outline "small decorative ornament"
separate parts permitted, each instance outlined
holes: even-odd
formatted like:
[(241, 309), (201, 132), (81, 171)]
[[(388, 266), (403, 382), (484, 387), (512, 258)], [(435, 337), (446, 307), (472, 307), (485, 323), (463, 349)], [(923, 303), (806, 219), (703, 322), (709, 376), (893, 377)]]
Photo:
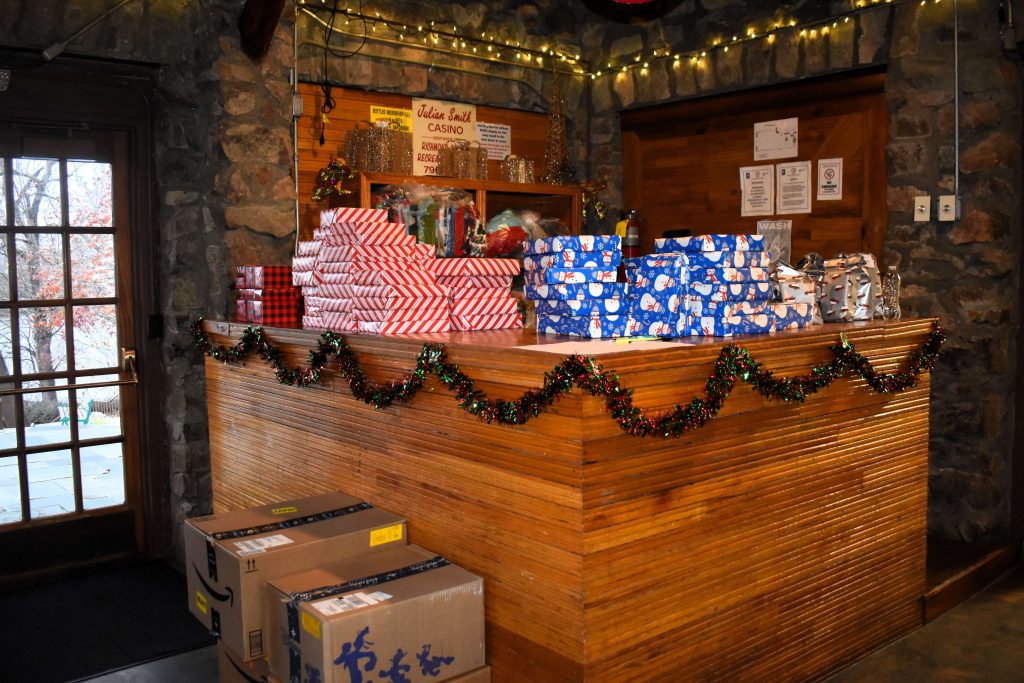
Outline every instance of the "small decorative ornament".
[(424, 344), (416, 359), (416, 366), (405, 378), (378, 385), (368, 378), (342, 336), (325, 331), (310, 354), (310, 367), (289, 369), (283, 363), (283, 352), (267, 340), (261, 327), (247, 326), (236, 345), (230, 348), (212, 344), (199, 319), (189, 327), (198, 349), (210, 357), (223, 363), (240, 361), (252, 351), (269, 364), (280, 384), (303, 387), (319, 383), (331, 355), (337, 357), (339, 375), (348, 381), (353, 396), (376, 409), (384, 409), (396, 402), (408, 402), (423, 387), (427, 374), (433, 374), (457, 398), (462, 409), (490, 423), (521, 424), (541, 414), (575, 386), (596, 397), (603, 398), (610, 415), (628, 435), (676, 438), (703, 426), (718, 413), (738, 380), (745, 382), (767, 399), (799, 403), (846, 375), (859, 375), (876, 392), (885, 394), (905, 391), (917, 385), (920, 375), (933, 369), (946, 336), (936, 322), (921, 348), (910, 353), (906, 372), (877, 374), (868, 358), (858, 354), (844, 332), (839, 343), (831, 347), (833, 359), (813, 367), (807, 375), (778, 378), (751, 357), (748, 350), (730, 343), (724, 346), (715, 362), (713, 374), (706, 379), (704, 395), (666, 411), (646, 411), (633, 405), (632, 390), (621, 386), (617, 373), (604, 370), (598, 361), (574, 353), (545, 374), (542, 388), (528, 391), (516, 400), (490, 399), (475, 387), (475, 382), (448, 361), (444, 344)]
[(327, 166), (319, 170), (312, 197), (313, 201), (322, 201), (333, 195), (351, 194), (351, 190), (344, 188), (342, 183), (356, 176), (349, 167), (342, 159), (337, 159), (332, 157)]

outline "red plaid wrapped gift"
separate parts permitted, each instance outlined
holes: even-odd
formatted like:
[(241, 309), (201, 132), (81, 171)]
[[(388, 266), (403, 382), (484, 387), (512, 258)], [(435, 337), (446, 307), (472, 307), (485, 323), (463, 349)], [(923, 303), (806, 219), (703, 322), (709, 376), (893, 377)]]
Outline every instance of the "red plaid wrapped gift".
[(368, 209), (341, 207), (333, 207), (320, 211), (320, 226), (324, 227), (336, 222), (349, 221), (388, 222), (388, 209)]
[(266, 289), (262, 291), (261, 299), (246, 299), (248, 322), (255, 324), (283, 327), (297, 327), (302, 319), (302, 301), (299, 287), (287, 287), (275, 289)]
[(518, 310), (515, 314), (499, 315), (484, 315), (452, 316), (452, 329), (461, 331), (507, 329), (522, 328), (522, 320)]
[(292, 271), (291, 266), (273, 265), (246, 265), (245, 270), (246, 287), (256, 289), (269, 289), (284, 288), (292, 286)]
[(443, 258), (434, 260), (425, 265), (427, 269), (439, 276), (512, 276), (520, 274), (520, 265), (518, 261), (513, 259), (487, 258)]

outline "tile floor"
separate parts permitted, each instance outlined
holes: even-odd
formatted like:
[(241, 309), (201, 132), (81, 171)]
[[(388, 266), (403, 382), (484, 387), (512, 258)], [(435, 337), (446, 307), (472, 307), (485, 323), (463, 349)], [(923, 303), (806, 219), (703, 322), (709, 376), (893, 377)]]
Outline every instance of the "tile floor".
[[(934, 683), (940, 682), (1017, 683), (1024, 681), (1024, 567), (1017, 567), (1014, 571), (962, 604), (923, 627), (826, 680), (826, 683)], [(212, 646), (91, 679), (92, 683), (217, 683), (217, 648)]]

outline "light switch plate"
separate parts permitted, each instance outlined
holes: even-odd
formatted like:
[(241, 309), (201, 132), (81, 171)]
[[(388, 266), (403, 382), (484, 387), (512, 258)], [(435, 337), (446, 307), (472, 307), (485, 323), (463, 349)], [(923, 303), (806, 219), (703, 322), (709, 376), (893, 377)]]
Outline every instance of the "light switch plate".
[(960, 215), (960, 203), (958, 198), (954, 195), (943, 195), (938, 198), (937, 219), (943, 222), (951, 222), (959, 219)]
[(914, 198), (914, 211), (913, 218), (914, 222), (926, 222), (931, 220), (931, 197), (926, 195), (927, 196), (919, 196)]

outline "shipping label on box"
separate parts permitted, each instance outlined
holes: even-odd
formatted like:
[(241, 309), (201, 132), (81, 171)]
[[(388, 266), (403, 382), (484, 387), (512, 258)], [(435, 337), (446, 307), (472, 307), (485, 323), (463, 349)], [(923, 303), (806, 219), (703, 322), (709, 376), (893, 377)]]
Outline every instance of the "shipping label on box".
[(389, 219), (388, 209), (371, 209), (340, 207), (334, 207), (320, 210), (320, 225), (323, 227), (337, 222), (348, 221), (387, 222)]
[(687, 237), (655, 239), (655, 249), (656, 253), (679, 252), (750, 251), (764, 251), (764, 236), (755, 234), (712, 234)]
[(301, 569), (377, 551), (386, 547), (406, 544), (405, 520), (351, 496), (336, 492), (248, 509), (189, 519), (184, 524), (188, 605), (193, 615), (245, 661), (264, 656), (267, 652), (263, 586), (268, 579)]
[(271, 631), (271, 674), (281, 680), (344, 683), (355, 681), (404, 681), (408, 683), (447, 681), (485, 667), (483, 580), (418, 546), (409, 546), (274, 579), (267, 584), (266, 599)]
[(587, 283), (585, 284), (565, 284), (525, 285), (525, 298), (533, 299), (585, 300), (589, 299), (616, 298), (624, 299), (628, 293), (627, 283)]
[(559, 236), (535, 240), (524, 241), (524, 254), (529, 255), (535, 255), (563, 251), (580, 251), (584, 252), (603, 251), (621, 251), (621, 240), (619, 236), (581, 235), (577, 236)]
[(520, 274), (520, 265), (517, 260), (504, 258), (443, 258), (430, 261), (425, 267), (436, 275), (441, 276), (514, 276)]
[(627, 314), (630, 310), (630, 299), (609, 298), (607, 299), (567, 300), (537, 300), (535, 304), (536, 313), (551, 316), (577, 316), (588, 317)]
[(535, 285), (564, 283), (569, 284), (578, 284), (594, 282), (615, 283), (617, 276), (616, 269), (584, 268), (549, 268), (540, 270), (527, 271), (524, 276), (526, 283)]
[(609, 316), (552, 316), (537, 314), (537, 331), (541, 333), (558, 334), (591, 338), (606, 338), (628, 336), (629, 315)]
[(694, 336), (732, 336), (738, 334), (762, 334), (772, 332), (775, 328), (775, 320), (773, 315), (769, 312), (747, 316), (737, 315), (720, 317), (714, 316), (706, 316), (700, 317), (688, 316), (686, 324), (686, 334)]
[(523, 261), (523, 270), (527, 272), (550, 268), (606, 268), (618, 266), (622, 261), (621, 251), (614, 250), (590, 251), (584, 251), (564, 250), (535, 256), (524, 256)]
[(711, 301), (756, 301), (769, 300), (772, 295), (772, 287), (770, 282), (752, 282), (750, 283), (692, 283), (688, 285), (685, 291), (687, 297)]

